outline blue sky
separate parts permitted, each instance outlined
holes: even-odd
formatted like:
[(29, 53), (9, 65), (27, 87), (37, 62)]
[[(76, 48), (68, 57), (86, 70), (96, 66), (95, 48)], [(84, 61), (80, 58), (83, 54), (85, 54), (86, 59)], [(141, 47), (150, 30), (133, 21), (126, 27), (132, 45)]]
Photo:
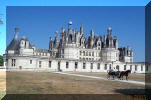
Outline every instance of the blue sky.
[(67, 23), (71, 20), (73, 23), (73, 28), (75, 28), (79, 31), (80, 24), (83, 23), (84, 27), (84, 34), (89, 35), (91, 29), (93, 29), (96, 35), (102, 35), (107, 34), (107, 29), (108, 27), (112, 27), (113, 31), (113, 35), (117, 36), (119, 40), (119, 47), (130, 45), (134, 51), (134, 57), (135, 61), (144, 61), (145, 38), (145, 26), (144, 11), (144, 7), (75, 7), (71, 6), (73, 7), (8, 7), (7, 10), (7, 43), (10, 43), (14, 35), (14, 27), (16, 27), (20, 28), (20, 35), (19, 33), (20, 39), (24, 34), (31, 42), (31, 43), (36, 45), (36, 47), (41, 48), (48, 48), (49, 40), (49, 36), (51, 36), (54, 38), (55, 34), (54, 33), (56, 30), (61, 31), (61, 27), (63, 27), (67, 28)]
[[(48, 48), (48, 40), (50, 35), (53, 35), (56, 30), (60, 31), (60, 28), (63, 26), (67, 27), (67, 22), (70, 20), (74, 21), (73, 22), (73, 27), (79, 29), (81, 23), (85, 24), (84, 25), (85, 33), (89, 34), (89, 30), (93, 28), (96, 33), (96, 34), (100, 34), (102, 35), (106, 34), (106, 30), (110, 25), (113, 29), (113, 35), (115, 35), (119, 38), (120, 46), (124, 46), (131, 45), (134, 51), (135, 57), (134, 56), (135, 61), (143, 61), (144, 59), (144, 7), (132, 7), (122, 7), (118, 8), (114, 7), (100, 8), (99, 7), (91, 9), (87, 8), (82, 8), (83, 13), (79, 11), (82, 10), (78, 7), (77, 7), (77, 11), (74, 7), (71, 7), (73, 9), (69, 9), (63, 8), (65, 9), (63, 9), (66, 14), (63, 13), (62, 8), (55, 8), (55, 10), (52, 9), (48, 7), (39, 8), (40, 11), (38, 11), (34, 12), (35, 8), (26, 10), (23, 8), (17, 11), (22, 15), (19, 15), (15, 18), (16, 17), (9, 18), (7, 21), (10, 24), (7, 24), (7, 36), (6, 35), (6, 6), (141, 6), (145, 6), (150, 0), (115, 0), (117, 1), (109, 0), (82, 0), (84, 1), (78, 0), (73, 1), (69, 0), (57, 0), (53, 1), (49, 0), (30, 0), (30, 2), (26, 0), (1, 0), (0, 5), (0, 11), (3, 15), (1, 16), (4, 22), (4, 24), (0, 26), (0, 42), (2, 43), (0, 46), (0, 54), (3, 54), (5, 50), (6, 46), (6, 36), (9, 43), (12, 38), (13, 38), (13, 28), (16, 26), (20, 28), (20, 36), (22, 35), (26, 35), (31, 42), (31, 43), (36, 45), (39, 48)], [(10, 16), (14, 16), (17, 12), (12, 12), (16, 8), (13, 8), (11, 12), (11, 10), (7, 14)], [(62, 13), (63, 17), (58, 16)], [(81, 14), (77, 17), (77, 13)], [(93, 20), (89, 20), (92, 16)], [(71, 11), (74, 9), (75, 13)], [(93, 15), (94, 14), (98, 15), (97, 16), (97, 17)], [(43, 37), (41, 39), (41, 33)], [(132, 35), (129, 38), (128, 35)], [(24, 15), (24, 21), (23, 19), (22, 21), (23, 17)], [(11, 19), (16, 19), (14, 21)], [(43, 15), (47, 15), (48, 16), (43, 16)], [(9, 9), (10, 8), (8, 8), (7, 13)], [(87, 16), (83, 15), (86, 14)], [(27, 13), (22, 13), (25, 12)], [(111, 13), (106, 13), (109, 12)], [(31, 22), (29, 21), (32, 20)]]

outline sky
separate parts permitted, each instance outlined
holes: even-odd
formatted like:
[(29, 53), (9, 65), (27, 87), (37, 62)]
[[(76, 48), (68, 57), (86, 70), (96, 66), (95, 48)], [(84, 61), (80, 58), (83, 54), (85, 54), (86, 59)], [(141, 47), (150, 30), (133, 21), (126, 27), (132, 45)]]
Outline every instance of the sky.
[[(72, 20), (73, 24), (73, 27), (79, 29), (81, 23), (85, 24), (84, 25), (84, 30), (87, 35), (92, 28), (93, 28), (96, 34), (100, 34), (102, 35), (106, 34), (106, 31), (107, 27), (111, 26), (113, 30), (113, 35), (115, 35), (119, 38), (119, 42), (121, 46), (125, 46), (130, 45), (134, 51), (135, 57), (134, 55), (134, 60), (137, 61), (143, 61), (144, 59), (144, 48), (142, 44), (144, 44), (144, 38), (143, 34), (144, 30), (144, 6), (151, 0), (115, 0), (117, 1), (109, 0), (77, 0), (73, 1), (69, 0), (57, 0), (53, 1), (49, 0), (29, 0), (31, 1), (23, 0), (1, 0), (0, 5), (0, 17), (3, 20), (4, 24), (0, 26), (0, 55), (4, 54), (6, 47), (6, 39), (7, 37), (7, 42), (8, 44), (13, 37), (14, 33), (13, 34), (14, 28), (16, 26), (20, 28), (20, 32), (19, 36), (26, 35), (31, 42), (31, 43), (36, 45), (36, 47), (41, 48), (48, 48), (48, 42), (50, 34), (52, 36), (56, 30), (60, 31), (61, 27), (63, 26), (67, 27), (68, 20)], [(65, 8), (61, 9), (63, 8), (56, 7), (55, 9), (50, 7), (38, 7), (39, 9), (38, 10), (34, 12), (35, 8), (31, 9), (27, 8), (27, 10), (23, 8), (26, 8), (24, 7), (20, 8), (20, 10), (14, 7), (10, 11), (8, 6), (113, 6), (115, 7), (99, 8), (100, 7), (87, 8), (77, 7), (77, 10), (73, 7), (68, 7), (71, 9)], [(133, 6), (132, 9), (129, 7), (125, 8), (120, 6)], [(14, 15), (18, 13), (19, 14), (15, 17), (9, 18), (11, 16), (16, 16)], [(7, 25), (7, 36), (6, 33), (6, 23)], [(115, 6), (119, 6), (121, 8), (116, 8)], [(133, 7), (135, 6), (143, 6), (141, 7)], [(7, 24), (6, 21), (6, 14), (7, 16)], [(128, 35), (132, 35), (129, 38)], [(12, 19), (17, 19), (13, 21)], [(41, 36), (40, 34), (42, 34), (42, 38)], [(132, 37), (134, 38), (136, 39), (132, 39)], [(71, 11), (74, 10), (74, 12)], [(15, 10), (14, 12), (12, 11)], [(22, 13), (25, 12), (27, 13)], [(20, 20), (21, 22), (18, 21)]]
[(14, 35), (14, 28), (17, 27), (20, 29), (19, 37), (21, 38), (21, 36), (25, 35), (28, 39), (33, 44), (38, 48), (47, 48), (48, 50), (49, 44), (49, 36), (52, 36), (53, 40), (55, 36), (55, 31), (59, 31), (60, 32), (62, 27), (64, 27), (67, 29), (68, 24), (69, 20), (73, 22), (73, 29), (75, 29), (79, 30), (81, 23), (83, 24), (84, 28), (84, 33), (88, 36), (90, 32), (91, 29), (93, 29), (96, 35), (102, 35), (102, 36), (107, 34), (107, 27), (111, 27), (113, 31), (113, 36), (117, 36), (117, 37), (119, 41), (119, 47), (127, 46), (130, 45), (134, 52), (134, 60), (137, 61), (144, 61), (145, 39), (145, 28), (144, 7), (90, 7), (87, 6), (83, 7), (61, 7), (57, 6), (59, 7), (7, 7), (7, 12), (6, 16), (7, 20), (6, 23), (7, 23), (6, 27), (7, 45), (9, 44), (12, 39)]

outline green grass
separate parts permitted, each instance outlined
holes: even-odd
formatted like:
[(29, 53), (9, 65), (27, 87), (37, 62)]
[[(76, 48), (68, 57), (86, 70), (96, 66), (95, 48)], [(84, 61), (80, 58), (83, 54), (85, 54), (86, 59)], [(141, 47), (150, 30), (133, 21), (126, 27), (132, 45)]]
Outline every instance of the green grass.
[(1, 91), (0, 89), (0, 100), (5, 96), (6, 92), (5, 91)]

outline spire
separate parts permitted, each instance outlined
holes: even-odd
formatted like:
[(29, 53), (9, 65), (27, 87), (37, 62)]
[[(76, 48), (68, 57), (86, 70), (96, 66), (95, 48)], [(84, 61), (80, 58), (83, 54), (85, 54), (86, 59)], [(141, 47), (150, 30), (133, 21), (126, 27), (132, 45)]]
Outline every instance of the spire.
[(54, 32), (56, 33), (56, 41), (59, 41), (58, 32), (59, 31)]
[(83, 24), (81, 24), (80, 31), (81, 34), (83, 34)]
[(14, 39), (17, 40), (18, 40), (18, 36), (19, 30), (18, 28), (15, 28), (15, 32)]
[(90, 32), (91, 38), (94, 38), (94, 33), (93, 28)]

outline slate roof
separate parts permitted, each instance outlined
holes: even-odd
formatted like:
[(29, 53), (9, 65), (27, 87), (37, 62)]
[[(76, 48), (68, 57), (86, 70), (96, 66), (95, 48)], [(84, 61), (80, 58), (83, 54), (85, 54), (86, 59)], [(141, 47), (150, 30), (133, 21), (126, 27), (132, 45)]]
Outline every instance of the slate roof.
[(7, 50), (17, 50), (19, 47), (19, 40), (13, 39), (9, 45), (7, 46)]

